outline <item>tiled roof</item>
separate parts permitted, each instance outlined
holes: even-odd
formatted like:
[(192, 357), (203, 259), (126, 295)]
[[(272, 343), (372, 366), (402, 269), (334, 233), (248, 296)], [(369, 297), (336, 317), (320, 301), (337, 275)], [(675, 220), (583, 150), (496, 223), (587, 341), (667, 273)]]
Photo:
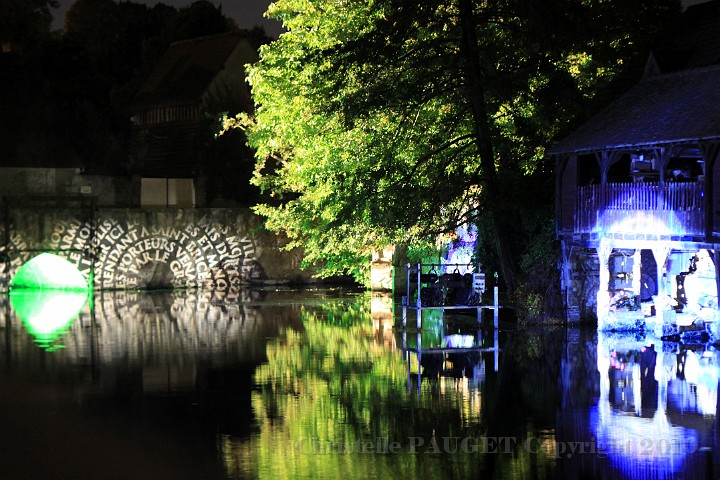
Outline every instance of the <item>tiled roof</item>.
[(135, 99), (134, 106), (138, 107), (168, 103), (183, 103), (197, 101), (224, 65), (238, 44), (245, 36), (240, 33), (232, 32), (223, 34), (180, 41), (172, 43), (167, 51), (140, 89)]
[(720, 138), (720, 66), (713, 66), (651, 77), (643, 80), (568, 136), (554, 145), (549, 151), (554, 154), (673, 143), (703, 139)]

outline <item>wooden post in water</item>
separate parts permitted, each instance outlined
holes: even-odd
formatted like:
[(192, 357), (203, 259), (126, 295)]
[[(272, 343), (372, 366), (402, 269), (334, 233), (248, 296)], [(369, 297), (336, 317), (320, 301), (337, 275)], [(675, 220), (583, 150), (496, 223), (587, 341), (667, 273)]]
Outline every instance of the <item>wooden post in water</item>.
[(422, 351), (422, 346), (421, 331), (418, 329), (416, 336), (417, 362), (417, 394), (419, 395), (421, 392), (422, 373), (421, 360), (422, 354), (421, 349)]
[(703, 455), (703, 459), (705, 478), (709, 480), (714, 478), (714, 474), (713, 455), (712, 449), (709, 447), (701, 447), (700, 450)]

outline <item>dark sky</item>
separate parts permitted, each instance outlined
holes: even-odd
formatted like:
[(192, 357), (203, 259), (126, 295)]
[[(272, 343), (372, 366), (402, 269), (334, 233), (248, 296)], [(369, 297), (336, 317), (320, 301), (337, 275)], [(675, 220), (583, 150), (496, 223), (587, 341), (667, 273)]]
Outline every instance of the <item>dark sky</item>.
[[(224, 14), (236, 20), (238, 24), (241, 28), (251, 28), (256, 25), (261, 25), (265, 27), (265, 31), (270, 35), (276, 38), (282, 33), (282, 28), (279, 22), (269, 20), (264, 18), (263, 14), (272, 0), (209, 0), (217, 5), (221, 5)], [(59, 0), (60, 7), (55, 12), (55, 16), (53, 24), (53, 29), (60, 29), (63, 25), (65, 12), (73, 4), (75, 0)], [(164, 3), (171, 6), (178, 7), (184, 7), (190, 5), (194, 0), (129, 0), (135, 3), (144, 4), (151, 6), (158, 3)], [(708, 0), (681, 0), (683, 8), (698, 3), (703, 3)]]
[[(256, 25), (260, 25), (264, 26), (266, 33), (276, 38), (282, 31), (279, 22), (269, 20), (263, 17), (263, 14), (272, 0), (211, 0), (214, 4), (222, 6), (222, 10), (225, 15), (234, 19), (241, 28), (251, 28)], [(54, 15), (53, 29), (58, 29), (62, 28), (64, 21), (64, 16), (68, 9), (76, 0), (59, 0), (60, 8), (54, 10)], [(143, 4), (150, 6), (160, 3), (176, 7), (184, 7), (190, 5), (194, 0), (130, 0), (134, 3)]]

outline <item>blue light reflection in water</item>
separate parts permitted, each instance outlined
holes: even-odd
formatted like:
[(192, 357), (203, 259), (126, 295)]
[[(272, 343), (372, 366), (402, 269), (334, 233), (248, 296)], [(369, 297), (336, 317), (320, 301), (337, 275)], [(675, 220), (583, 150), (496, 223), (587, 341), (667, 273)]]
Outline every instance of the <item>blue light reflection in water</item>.
[(686, 471), (688, 455), (699, 451), (701, 447), (708, 447), (705, 436), (713, 426), (716, 409), (718, 379), (717, 356), (713, 350), (705, 350), (705, 345), (691, 346), (658, 342), (639, 341), (631, 336), (616, 336), (601, 334), (598, 343), (598, 370), (600, 374), (600, 395), (597, 408), (591, 408), (590, 423), (595, 426), (595, 432), (598, 443), (603, 446), (613, 467), (629, 478), (645, 478), (648, 472), (657, 472), (659, 478), (671, 478)]
[[(718, 351), (710, 344), (686, 344), (662, 341), (650, 335), (602, 333), (594, 335), (597, 340), (584, 342), (588, 352), (594, 346), (596, 363), (585, 368), (589, 377), (593, 366), (596, 370), (595, 396), (586, 398), (584, 409), (576, 403), (571, 412), (560, 416), (565, 424), (563, 441), (572, 443), (588, 438), (595, 442), (599, 453), (592, 458), (560, 459), (560, 464), (576, 469), (591, 468), (609, 478), (647, 479), (652, 478), (712, 478), (715, 451), (717, 447), (716, 429), (718, 377)], [(579, 400), (566, 383), (563, 402), (568, 406)], [(577, 353), (577, 347), (569, 344), (566, 348)]]

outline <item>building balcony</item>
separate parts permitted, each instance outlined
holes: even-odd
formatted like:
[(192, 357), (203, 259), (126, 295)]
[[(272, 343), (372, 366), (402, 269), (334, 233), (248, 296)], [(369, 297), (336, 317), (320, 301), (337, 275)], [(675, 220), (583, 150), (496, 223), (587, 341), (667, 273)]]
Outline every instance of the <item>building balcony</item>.
[(650, 182), (597, 184), (579, 187), (574, 219), (574, 233), (639, 234), (690, 236), (702, 236), (705, 232), (705, 215), (703, 203), (703, 181), (691, 182)]

